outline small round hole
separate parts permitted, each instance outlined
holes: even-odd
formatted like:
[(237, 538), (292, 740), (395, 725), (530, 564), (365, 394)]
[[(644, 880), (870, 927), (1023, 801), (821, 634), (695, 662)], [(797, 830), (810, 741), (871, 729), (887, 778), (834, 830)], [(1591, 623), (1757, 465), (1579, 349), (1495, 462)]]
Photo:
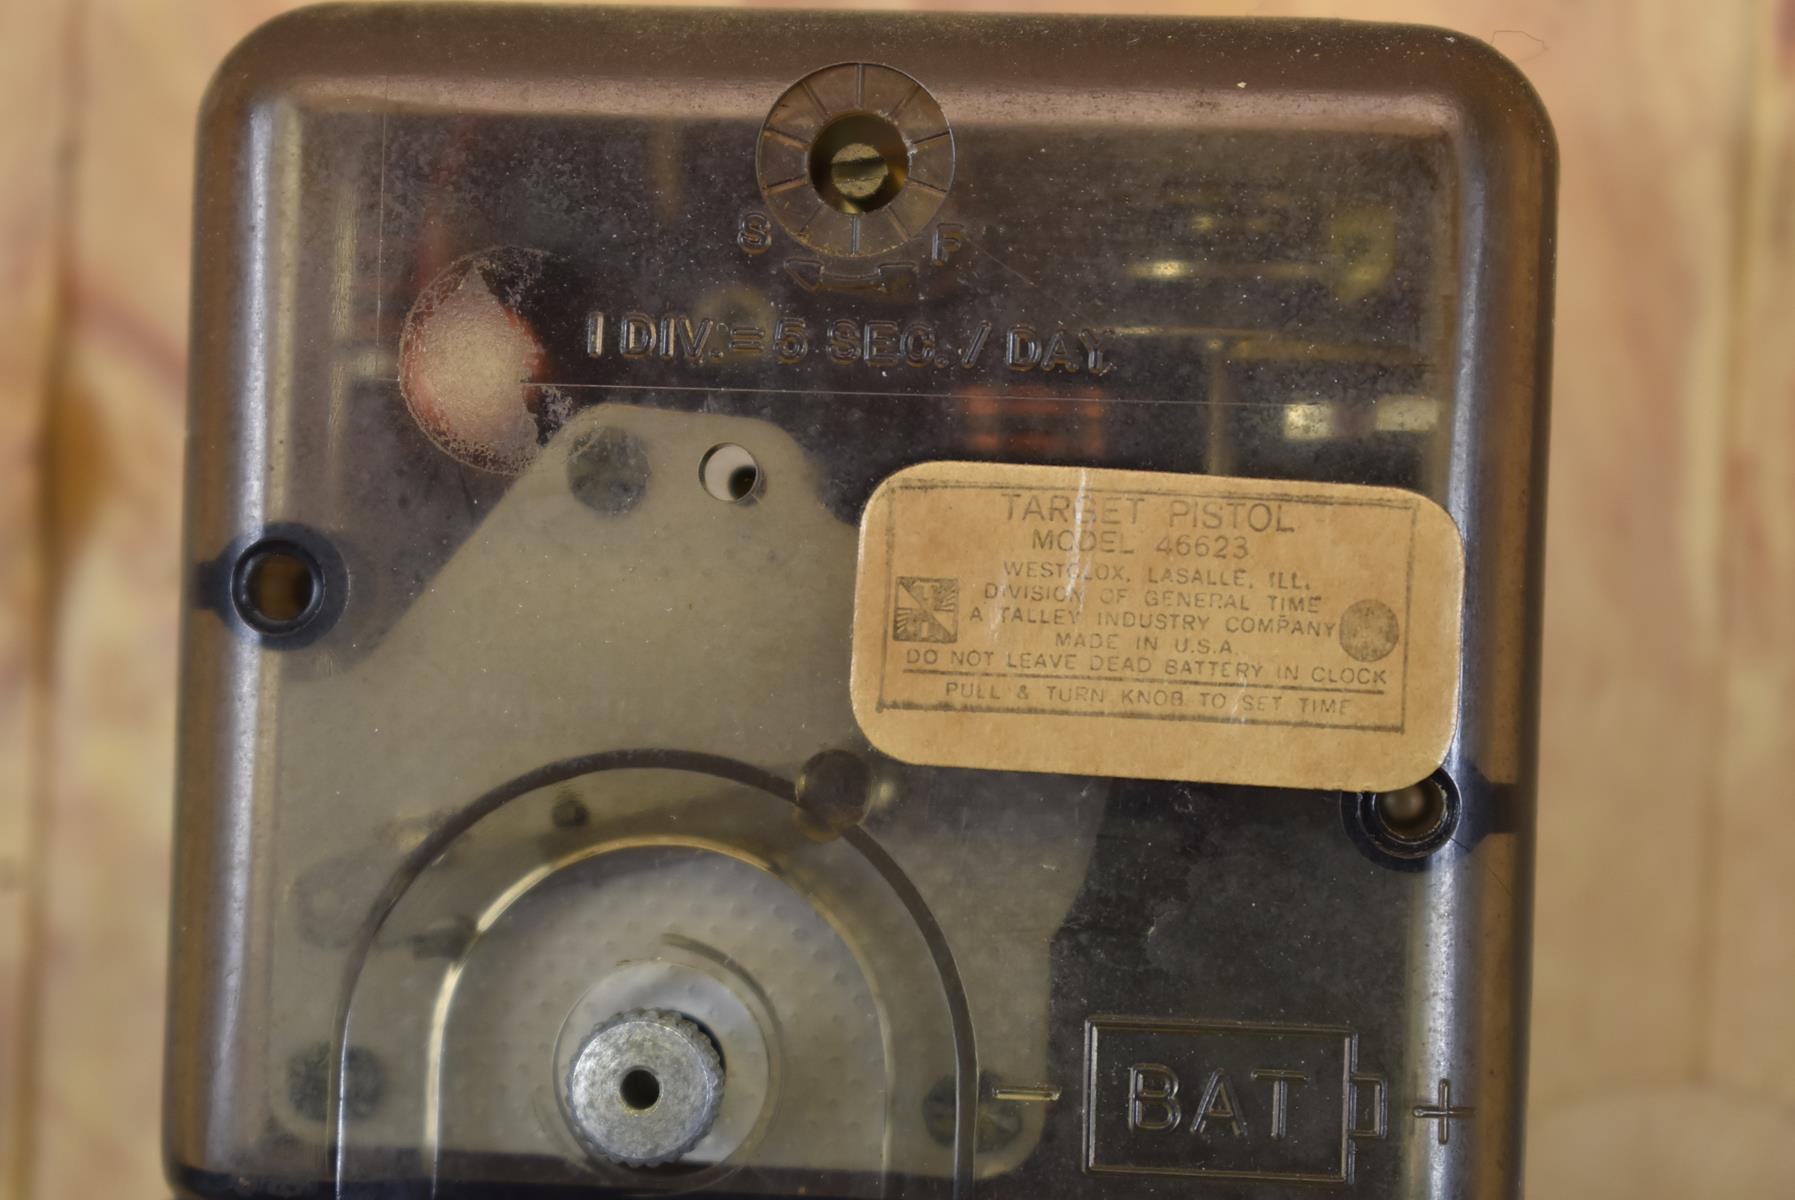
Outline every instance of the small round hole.
[(841, 212), (855, 214), (875, 211), (895, 199), (906, 185), (910, 154), (902, 132), (890, 119), (875, 113), (857, 112), (843, 115), (828, 124), (817, 135), (810, 148), (807, 166), (813, 186), (824, 202)]
[(619, 1095), (625, 1105), (633, 1110), (642, 1111), (652, 1108), (658, 1101), (661, 1090), (659, 1080), (651, 1071), (641, 1068), (634, 1068), (625, 1073), (619, 1083)]
[(319, 610), (323, 594), (323, 580), (317, 561), (299, 546), (284, 542), (263, 542), (250, 547), (239, 559), (234, 578), (233, 597), (240, 615), (251, 626), (265, 633), (290, 633), (303, 624)]
[(762, 475), (758, 464), (751, 453), (742, 446), (726, 443), (714, 447), (706, 453), (700, 464), (700, 480), (706, 491), (715, 498), (729, 503), (742, 503), (757, 495), (762, 483)]
[(1373, 801), (1373, 812), (1378, 823), (1389, 836), (1403, 843), (1423, 843), (1439, 828), (1446, 815), (1447, 805), (1443, 790), (1431, 778), (1397, 790), (1378, 794)]
[(1430, 859), (1456, 840), (1464, 807), (1458, 788), (1450, 773), (1443, 767), (1416, 784), (1381, 792), (1346, 792), (1341, 794), (1344, 830), (1363, 853), (1382, 866), (1403, 871), (1425, 870)]

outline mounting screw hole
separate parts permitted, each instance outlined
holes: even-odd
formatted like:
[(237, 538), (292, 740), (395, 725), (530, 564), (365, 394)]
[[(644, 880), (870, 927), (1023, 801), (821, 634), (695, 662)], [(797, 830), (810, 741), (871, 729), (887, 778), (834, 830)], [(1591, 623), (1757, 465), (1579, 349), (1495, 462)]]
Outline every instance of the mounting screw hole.
[(1452, 841), (1460, 821), (1463, 806), (1456, 783), (1444, 768), (1416, 783), (1389, 791), (1346, 793), (1342, 794), (1343, 816), (1347, 833), (1365, 853), (1380, 864), (1403, 870), (1424, 870), (1426, 861)]
[(250, 626), (266, 634), (292, 633), (307, 624), (321, 610), (325, 590), (322, 570), (314, 556), (297, 544), (284, 541), (262, 541), (251, 546), (239, 557), (233, 576), (233, 600), (240, 617)]
[(705, 454), (700, 463), (700, 480), (706, 491), (716, 499), (731, 503), (743, 503), (755, 497), (762, 488), (763, 478), (758, 462), (748, 450), (736, 444), (726, 443), (714, 447)]
[(1441, 786), (1431, 778), (1396, 790), (1377, 794), (1372, 803), (1372, 812), (1382, 831), (1397, 841), (1410, 844), (1425, 843), (1439, 828), (1447, 815), (1447, 799)]
[(653, 1107), (659, 1100), (661, 1089), (659, 1079), (649, 1070), (635, 1067), (624, 1074), (619, 1082), (619, 1095), (626, 1106), (637, 1111), (644, 1111)]

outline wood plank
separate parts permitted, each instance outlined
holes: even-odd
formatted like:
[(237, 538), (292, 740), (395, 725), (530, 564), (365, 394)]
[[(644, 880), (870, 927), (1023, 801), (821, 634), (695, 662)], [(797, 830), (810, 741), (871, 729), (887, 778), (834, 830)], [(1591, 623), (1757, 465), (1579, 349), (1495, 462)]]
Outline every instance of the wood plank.
[(46, 404), (55, 348), (58, 252), (63, 244), (59, 194), (58, 150), (65, 117), (68, 20), (58, 5), (7, 4), (0, 48), (0, 114), (31, 114), (30, 120), (0, 117), (0, 292), (0, 1196), (24, 1190), (32, 1111), (26, 1092), (32, 1077), (27, 1056), (35, 974), (34, 903), (36, 883), (42, 878), (37, 856), (43, 691), (44, 556), (42, 495), (45, 484), (43, 447)]
[(1740, 253), (1742, 273), (1734, 336), (1735, 372), (1727, 431), (1721, 577), (1724, 581), (1725, 737), (1718, 771), (1720, 803), (1714, 837), (1715, 953), (1707, 1038), (1716, 1079), (1787, 1114), (1795, 1100), (1795, 863), (1795, 597), (1795, 174), (1795, 4), (1759, 2), (1752, 121), (1746, 132), (1748, 153)]

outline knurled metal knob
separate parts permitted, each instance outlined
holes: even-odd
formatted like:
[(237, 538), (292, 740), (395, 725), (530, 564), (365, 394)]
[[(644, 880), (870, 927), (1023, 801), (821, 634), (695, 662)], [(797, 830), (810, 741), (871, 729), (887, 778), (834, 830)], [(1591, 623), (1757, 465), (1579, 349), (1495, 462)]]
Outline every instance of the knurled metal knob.
[(677, 1013), (659, 1009), (633, 1009), (609, 1019), (588, 1036), (573, 1059), (565, 1085), (570, 1128), (590, 1152), (627, 1166), (650, 1166), (671, 1162), (692, 1149), (711, 1128), (721, 1104), (725, 1071), (712, 1040), (697, 1024)]

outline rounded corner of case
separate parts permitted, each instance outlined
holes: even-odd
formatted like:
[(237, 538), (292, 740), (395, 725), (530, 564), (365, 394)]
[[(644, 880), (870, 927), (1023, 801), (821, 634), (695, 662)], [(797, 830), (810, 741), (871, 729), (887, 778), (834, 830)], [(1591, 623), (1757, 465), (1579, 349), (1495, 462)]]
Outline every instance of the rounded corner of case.
[(1486, 40), (1459, 30), (1428, 26), (1421, 31), (1424, 43), (1416, 48), (1436, 60), (1436, 75), (1443, 81), (1453, 103), (1469, 125), (1496, 141), (1516, 148), (1531, 147), (1548, 173), (1556, 167), (1557, 141), (1551, 117), (1532, 80), (1521, 65)]
[(198, 110), (198, 126), (202, 141), (240, 123), (247, 114), (268, 101), (286, 95), (301, 78), (315, 73), (322, 56), (339, 47), (351, 31), (349, 26), (363, 18), (370, 6), (352, 3), (330, 2), (307, 5), (277, 14), (255, 25), (233, 45), (209, 76)]

